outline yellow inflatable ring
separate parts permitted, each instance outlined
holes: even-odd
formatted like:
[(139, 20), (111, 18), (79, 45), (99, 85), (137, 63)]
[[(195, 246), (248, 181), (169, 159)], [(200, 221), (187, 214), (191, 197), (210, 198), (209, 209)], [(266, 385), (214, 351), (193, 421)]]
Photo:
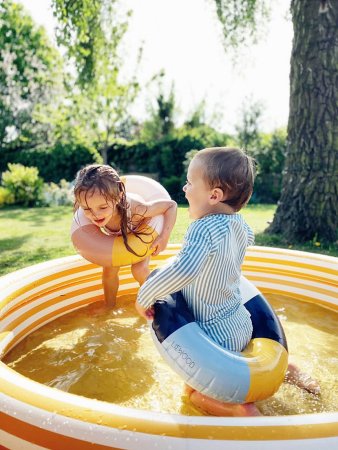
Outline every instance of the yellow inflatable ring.
[[(262, 450), (316, 450), (324, 448), (332, 449), (338, 447), (338, 412), (263, 417), (198, 417), (156, 412), (124, 407), (71, 394), (44, 385), (31, 380), (0, 362), (0, 446), (10, 449), (40, 450), (44, 449), (99, 450), (125, 449), (198, 450), (231, 450), (235, 449)], [(2, 357), (27, 335), (55, 318), (95, 301), (102, 295), (101, 268), (76, 255), (35, 265), (0, 278), (0, 356)], [(299, 300), (318, 304), (337, 312), (338, 259), (329, 256), (265, 247), (251, 247), (247, 252), (243, 267), (243, 274), (264, 294), (283, 294)], [(138, 284), (133, 278), (129, 266), (121, 269), (120, 295), (137, 292)], [(151, 260), (149, 267), (153, 269), (181, 250), (179, 245), (170, 245), (167, 250)]]
[[(144, 259), (151, 254), (150, 248), (152, 243), (161, 231), (163, 226), (163, 217), (162, 215), (151, 218), (146, 226), (142, 227), (142, 240), (131, 234), (128, 235), (128, 245), (135, 251), (136, 255), (132, 253), (125, 247), (122, 236), (107, 236), (95, 225), (86, 217), (81, 207), (76, 212), (74, 216), (71, 228), (71, 237), (74, 247), (81, 256), (90, 262), (105, 267), (117, 267), (134, 264)], [(130, 175), (121, 178), (125, 185), (127, 195), (135, 196), (139, 197), (145, 201), (149, 201), (163, 199), (170, 199), (169, 194), (161, 184), (154, 180), (143, 176)]]

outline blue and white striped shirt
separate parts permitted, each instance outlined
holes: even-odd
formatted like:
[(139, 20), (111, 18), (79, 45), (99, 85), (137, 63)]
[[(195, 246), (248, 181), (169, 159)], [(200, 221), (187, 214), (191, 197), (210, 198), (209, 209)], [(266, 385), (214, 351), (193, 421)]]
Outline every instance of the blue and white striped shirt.
[(227, 215), (223, 214), (216, 214), (206, 216), (193, 222), (188, 229), (181, 251), (168, 265), (160, 269), (154, 276), (149, 278), (140, 288), (138, 296), (138, 303), (146, 308), (150, 307), (155, 301), (171, 293), (181, 290), (199, 326), (215, 341), (226, 348), (235, 351), (241, 351), (251, 339), (252, 325), (249, 312), (242, 304), (239, 288), (241, 270), (246, 248), (254, 242), (254, 234), (240, 214)]

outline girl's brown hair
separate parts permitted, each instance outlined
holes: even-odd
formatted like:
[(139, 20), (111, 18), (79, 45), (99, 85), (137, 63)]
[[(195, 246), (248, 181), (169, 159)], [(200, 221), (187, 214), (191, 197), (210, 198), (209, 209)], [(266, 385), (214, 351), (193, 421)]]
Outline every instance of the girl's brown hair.
[(204, 181), (208, 184), (210, 188), (220, 188), (227, 197), (223, 202), (238, 211), (247, 204), (252, 194), (256, 170), (254, 159), (247, 155), (242, 149), (227, 147), (215, 147), (202, 150), (196, 154), (195, 159), (200, 160), (203, 165), (203, 173)]
[[(130, 206), (127, 200), (126, 195), (125, 186), (115, 169), (108, 165), (93, 164), (85, 167), (78, 171), (75, 181), (74, 190), (74, 198), (75, 196), (74, 207), (75, 212), (79, 207), (79, 199), (81, 194), (84, 194), (84, 198), (87, 203), (87, 196), (96, 190), (108, 201), (116, 205), (117, 210), (121, 218), (121, 232), (124, 243), (127, 249), (135, 255), (141, 257), (146, 255), (147, 251), (142, 255), (137, 254), (128, 244), (128, 233), (131, 233), (139, 238), (143, 242), (142, 236), (149, 236), (151, 233), (146, 232), (144, 227), (138, 227), (136, 231), (133, 226), (133, 217), (129, 218), (127, 210)], [(142, 219), (143, 215), (137, 215)]]

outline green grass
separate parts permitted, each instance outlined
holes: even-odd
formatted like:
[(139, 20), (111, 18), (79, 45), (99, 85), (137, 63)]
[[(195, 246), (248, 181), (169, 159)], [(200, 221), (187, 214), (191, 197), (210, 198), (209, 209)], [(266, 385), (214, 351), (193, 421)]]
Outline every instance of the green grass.
[[(267, 226), (269, 221), (271, 221), (273, 217), (275, 209), (275, 205), (250, 205), (242, 211), (243, 216), (247, 222), (252, 228), (256, 234), (258, 233), (262, 233)], [(183, 237), (186, 230), (189, 225), (190, 221), (188, 214), (188, 206), (180, 206), (178, 209), (178, 215), (174, 230), (173, 231), (171, 237), (171, 242), (182, 242)]]
[[(0, 209), (0, 247), (1, 251), (0, 270), (0, 275), (34, 264), (52, 259), (75, 254), (70, 238), (69, 232), (72, 219), (72, 207), (36, 208), (13, 208)], [(241, 212), (246, 220), (256, 233), (256, 245), (290, 248), (306, 251), (317, 252), (334, 256), (338, 256), (338, 249), (336, 244), (324, 248), (316, 243), (311, 242), (292, 246), (284, 239), (275, 235), (268, 235), (263, 233), (268, 224), (272, 220), (276, 205), (250, 205)], [(182, 242), (183, 237), (190, 222), (186, 205), (178, 208), (178, 218), (170, 239), (170, 243)]]

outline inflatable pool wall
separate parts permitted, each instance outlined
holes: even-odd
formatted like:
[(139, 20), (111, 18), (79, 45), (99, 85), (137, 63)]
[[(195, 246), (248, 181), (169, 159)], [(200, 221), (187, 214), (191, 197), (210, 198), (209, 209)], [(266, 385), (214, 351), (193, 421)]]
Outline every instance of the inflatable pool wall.
[[(187, 416), (128, 408), (67, 393), (38, 383), (27, 378), (0, 362), (0, 445), (11, 450), (66, 449), (78, 450), (111, 449), (137, 450), (141, 449), (182, 450), (299, 450), (338, 449), (338, 413), (325, 413), (272, 417), (229, 418)], [(7, 275), (0, 279), (0, 355), (5, 355), (20, 341), (35, 330), (58, 317), (96, 301), (102, 295), (101, 268), (84, 260), (79, 256), (71, 256), (36, 265)], [(314, 303), (337, 311), (338, 262), (336, 258), (308, 253), (264, 247), (250, 247), (243, 264), (243, 274), (264, 294), (279, 294)], [(138, 286), (132, 277), (129, 268), (123, 268), (121, 272), (120, 295), (136, 293)], [(152, 269), (163, 263), (179, 251), (180, 245), (170, 245), (167, 250), (150, 262)]]

